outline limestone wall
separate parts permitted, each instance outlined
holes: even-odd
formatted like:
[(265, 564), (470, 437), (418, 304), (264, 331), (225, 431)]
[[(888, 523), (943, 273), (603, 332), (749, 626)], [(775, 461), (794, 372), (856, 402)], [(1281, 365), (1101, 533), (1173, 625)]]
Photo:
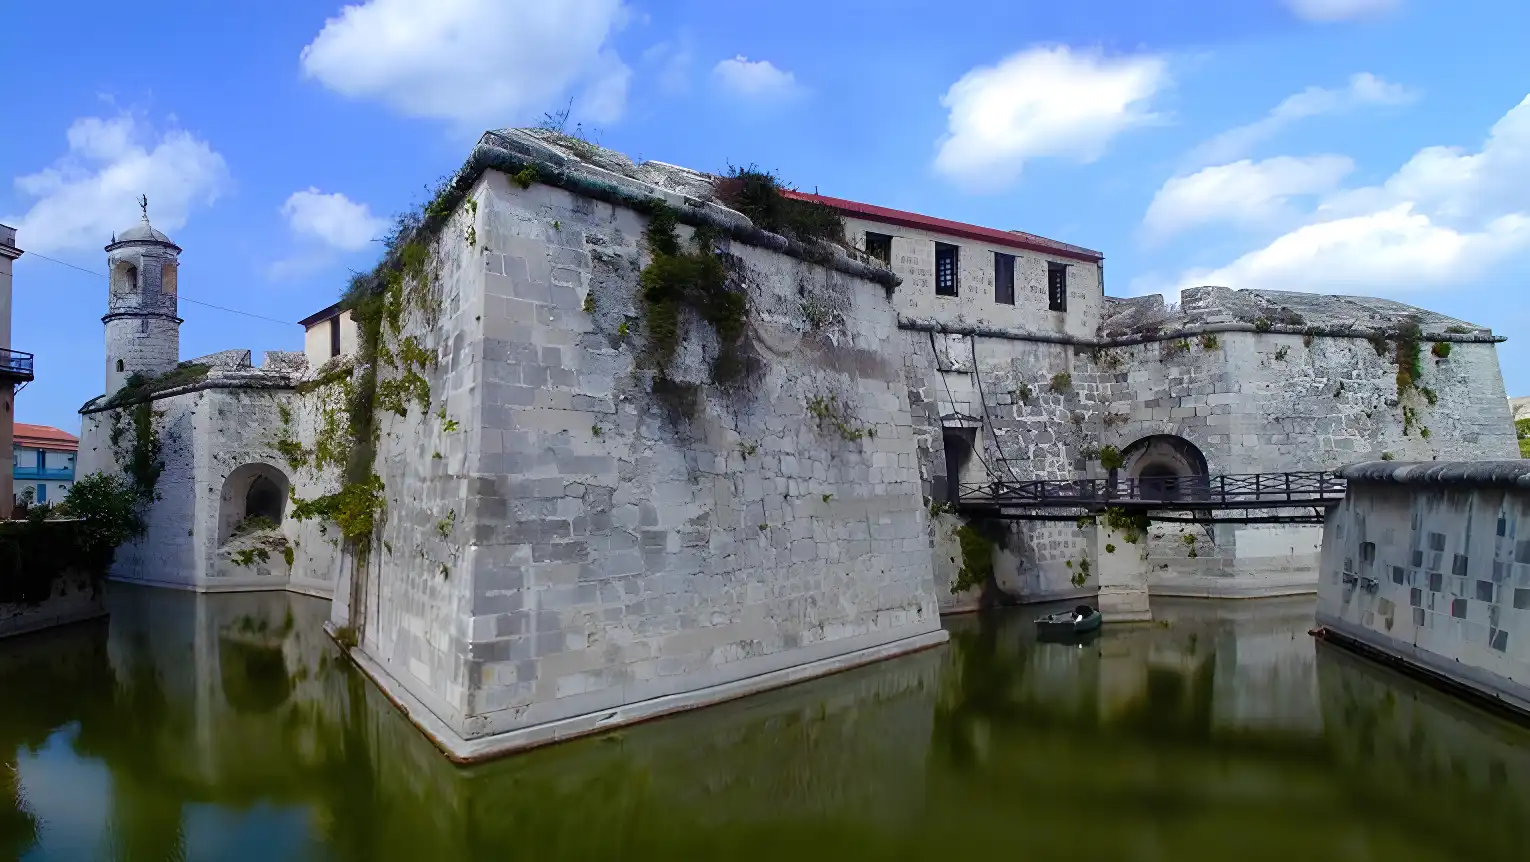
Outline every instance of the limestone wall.
[[(338, 537), (331, 528), (315, 522), (299, 523), (283, 518), (279, 532), (244, 538), (230, 536), (230, 527), (243, 520), (249, 479), (256, 473), (269, 477), (279, 489), (284, 514), (293, 471), (274, 446), (284, 427), (282, 409), (311, 425), (289, 388), (205, 388), (159, 398), (150, 402), (162, 469), (155, 483), (153, 504), (145, 508), (145, 534), (119, 548), (110, 575), (117, 580), (203, 591), (267, 589), (291, 589), (325, 597), (331, 595), (338, 572)], [(132, 406), (82, 414), (79, 475), (103, 472), (121, 475), (136, 436)], [(297, 477), (297, 491), (310, 489)], [(289, 565), (286, 548), (295, 556)]]
[(1339, 635), (1451, 679), (1523, 710), (1530, 711), (1530, 491), (1530, 470), (1523, 461), (1399, 464), (1370, 461), (1344, 470), (1350, 485), (1345, 501), (1328, 515), (1323, 545), (1318, 621)]
[[(705, 381), (713, 336), (695, 319), (670, 369), (679, 394), (656, 397), (644, 358), (638, 276), (647, 261), (643, 215), (538, 183), (524, 189), (490, 169), (434, 247), (443, 309), (433, 331), (417, 333), (441, 359), (428, 378), (455, 430), (440, 435), (443, 419), (388, 416), (382, 424), (379, 470), (389, 491), (383, 555), (370, 567), (363, 652), (462, 738), (525, 730), (517, 744), (577, 731), (579, 723), (551, 724), (668, 697), (704, 699), (703, 690), (806, 664), (940, 635), (912, 422), (901, 374), (895, 315), (882, 286), (772, 251), (733, 242), (724, 246), (750, 299), (750, 342), (760, 358), (760, 375), (731, 393), (707, 384), (689, 398), (686, 387)], [(818, 419), (808, 407), (831, 400), (841, 426)]]
[[(1494, 343), (1454, 341), (1446, 358), (1434, 357), (1427, 334), (1421, 345), (1423, 376), (1399, 396), (1394, 342), (1386, 342), (1383, 354), (1366, 337), (1213, 330), (1130, 345), (1101, 347), (907, 329), (903, 332), (905, 376), (915, 414), (926, 493), (940, 499), (949, 485), (941, 431), (965, 426), (979, 449), (963, 471), (962, 482), (982, 482), (990, 471), (1009, 480), (1103, 478), (1107, 474), (1089, 452), (1107, 445), (1123, 450), (1151, 435), (1171, 435), (1189, 442), (1204, 456), (1209, 475), (1323, 471), (1388, 453), (1398, 459), (1512, 458), (1517, 454)], [(1156, 592), (1187, 595), (1254, 595), (1314, 590), (1321, 529), (1314, 525), (1157, 525), (1148, 536), (1150, 578)], [(1087, 558), (1092, 541), (1089, 529), (1066, 523), (1012, 523), (1002, 583), (1027, 600), (1062, 599), (1093, 592), (1093, 580), (1078, 582), (1078, 559)]]

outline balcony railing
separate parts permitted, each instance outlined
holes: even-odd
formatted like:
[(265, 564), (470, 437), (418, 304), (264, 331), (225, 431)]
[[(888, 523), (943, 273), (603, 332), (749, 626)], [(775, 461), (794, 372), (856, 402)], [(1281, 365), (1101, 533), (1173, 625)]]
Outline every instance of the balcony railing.
[(31, 381), (34, 377), (34, 357), (32, 353), (0, 348), (0, 376), (12, 380)]
[(28, 467), (17, 466), (13, 468), (13, 479), (21, 481), (48, 481), (71, 482), (75, 477), (75, 471), (73, 467), (38, 469), (35, 465)]

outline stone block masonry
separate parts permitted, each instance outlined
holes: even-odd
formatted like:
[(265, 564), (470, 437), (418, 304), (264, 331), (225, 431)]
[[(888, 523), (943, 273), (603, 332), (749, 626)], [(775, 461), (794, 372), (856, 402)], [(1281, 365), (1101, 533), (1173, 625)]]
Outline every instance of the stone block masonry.
[[(404, 329), (440, 359), (429, 372), (432, 412), (381, 416), (377, 467), (388, 493), (378, 552), (356, 576), (367, 579), (346, 619), (359, 628), (361, 665), (454, 757), (473, 759), (759, 690), (943, 642), (930, 559), (929, 528), (893, 310), (885, 286), (837, 268), (735, 240), (721, 242), (735, 283), (748, 292), (750, 346), (759, 368), (746, 384), (728, 389), (708, 380), (717, 341), (705, 324), (686, 311), (682, 342), (662, 381), (645, 358), (639, 275), (650, 259), (640, 212), (488, 169), (432, 250), (441, 306), (439, 321)], [(645, 192), (677, 209), (695, 204), (659, 187)]]
[(1329, 513), (1323, 542), (1317, 621), (1333, 639), (1437, 679), (1450, 687), (1530, 715), (1530, 465), (1523, 461), (1492, 462), (1360, 463), (1340, 471), (1350, 484), (1345, 501)]

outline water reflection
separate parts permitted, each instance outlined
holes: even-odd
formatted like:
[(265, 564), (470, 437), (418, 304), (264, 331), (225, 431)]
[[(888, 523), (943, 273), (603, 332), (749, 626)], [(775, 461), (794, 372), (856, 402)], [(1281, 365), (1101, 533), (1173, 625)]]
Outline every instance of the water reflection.
[(1162, 624), (1112, 628), (1088, 644), (1036, 643), (1030, 611), (950, 621), (951, 646), (784, 690), (473, 768), (454, 768), (343, 660), (321, 632), (325, 603), (282, 593), (205, 596), (126, 588), (111, 591), (111, 621), (0, 644), (0, 859), (654, 859), (696, 855), (754, 858), (917, 859), (967, 850), (1073, 860), (1083, 852), (1133, 859), (1316, 858), (1520, 859), (1530, 825), (1530, 735), (1310, 640), (1311, 600), (1155, 603)]

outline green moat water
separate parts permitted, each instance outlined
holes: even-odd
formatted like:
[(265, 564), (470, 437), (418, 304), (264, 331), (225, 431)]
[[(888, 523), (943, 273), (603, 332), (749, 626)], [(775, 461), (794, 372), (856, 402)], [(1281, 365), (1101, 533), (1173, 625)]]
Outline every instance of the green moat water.
[(1154, 603), (1163, 624), (1112, 628), (1087, 646), (1036, 643), (1030, 622), (1037, 608), (948, 621), (950, 646), (779, 691), (469, 768), (453, 767), (343, 659), (321, 630), (327, 603), (285, 594), (203, 595), (113, 587), (111, 620), (0, 642), (0, 859), (377, 860), (860, 859), (1363, 860), (1522, 860), (1530, 856), (1530, 733), (1309, 638), (1312, 600)]

